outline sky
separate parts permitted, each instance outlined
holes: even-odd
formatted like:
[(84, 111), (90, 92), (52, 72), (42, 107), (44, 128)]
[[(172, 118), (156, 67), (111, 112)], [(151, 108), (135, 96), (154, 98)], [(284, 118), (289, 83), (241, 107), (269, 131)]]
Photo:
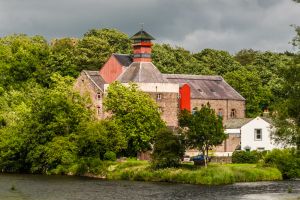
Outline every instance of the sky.
[(0, 0), (0, 37), (14, 33), (24, 33), (30, 35), (43, 35), (49, 40), (53, 38), (72, 37), (82, 37), (84, 33), (93, 28), (115, 28), (131, 36), (141, 28), (140, 24), (144, 22), (144, 29), (156, 38), (157, 43), (168, 43), (174, 46), (184, 47), (194, 53), (206, 48), (210, 48), (229, 51), (231, 53), (235, 53), (242, 49), (268, 50), (279, 52), (294, 50), (289, 43), (295, 35), (294, 29), (289, 25), (294, 24), (300, 25), (300, 5), (290, 0)]

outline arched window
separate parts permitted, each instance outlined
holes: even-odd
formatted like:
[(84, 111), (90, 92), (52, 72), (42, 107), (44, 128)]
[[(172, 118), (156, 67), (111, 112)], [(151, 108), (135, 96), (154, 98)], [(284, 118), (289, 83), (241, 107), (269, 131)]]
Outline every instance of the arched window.
[(230, 118), (236, 118), (236, 109), (231, 109), (230, 116)]

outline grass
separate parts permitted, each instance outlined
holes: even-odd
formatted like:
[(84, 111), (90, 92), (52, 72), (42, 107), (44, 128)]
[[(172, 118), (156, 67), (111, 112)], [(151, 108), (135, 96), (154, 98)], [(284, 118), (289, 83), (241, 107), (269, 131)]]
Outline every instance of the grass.
[(104, 170), (102, 165), (102, 170), (98, 170), (100, 174), (105, 176), (108, 180), (125, 180), (144, 181), (163, 182), (184, 183), (195, 184), (212, 185), (231, 184), (237, 182), (271, 181), (282, 180), (282, 175), (278, 169), (270, 167), (262, 167), (255, 164), (210, 164), (207, 168), (195, 166), (190, 164), (184, 164), (178, 168), (171, 168), (155, 170), (150, 168), (150, 164), (146, 161), (137, 161), (132, 160), (120, 163), (116, 162), (111, 162), (105, 165), (108, 167)]

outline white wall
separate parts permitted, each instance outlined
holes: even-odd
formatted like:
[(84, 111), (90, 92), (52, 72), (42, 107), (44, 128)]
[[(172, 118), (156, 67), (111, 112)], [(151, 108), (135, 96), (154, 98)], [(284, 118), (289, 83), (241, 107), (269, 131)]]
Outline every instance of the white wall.
[[(179, 84), (175, 83), (135, 83), (138, 85), (139, 89), (145, 92), (149, 92), (162, 93), (179, 93)], [(109, 86), (109, 84), (105, 84), (104, 87), (105, 92)], [(127, 83), (121, 83), (126, 86), (130, 84)]]
[[(241, 150), (245, 150), (246, 145), (247, 146), (251, 147), (251, 150), (256, 150), (259, 148), (263, 148), (266, 150), (271, 150), (274, 148), (280, 148), (280, 145), (275, 144), (275, 143), (271, 138), (271, 124), (270, 124), (261, 118), (260, 117), (256, 117), (256, 118), (241, 127)], [(255, 140), (255, 129), (262, 129), (262, 140)]]

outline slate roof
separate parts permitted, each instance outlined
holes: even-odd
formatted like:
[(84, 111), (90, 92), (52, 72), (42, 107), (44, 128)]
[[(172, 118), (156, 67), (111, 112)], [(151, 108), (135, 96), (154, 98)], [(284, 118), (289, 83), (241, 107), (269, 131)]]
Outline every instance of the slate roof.
[(163, 74), (164, 78), (168, 80), (171, 83), (177, 83), (181, 84), (188, 83), (191, 88), (191, 98), (194, 99), (205, 99), (234, 100), (240, 100), (244, 101), (245, 99), (236, 91), (228, 84), (225, 81), (221, 76), (211, 76), (197, 75), (175, 74)]
[(236, 129), (240, 128), (244, 125), (253, 120), (255, 118), (239, 118), (235, 119), (229, 119), (224, 123), (224, 127), (228, 129)]
[(91, 82), (97, 87), (103, 91), (104, 91), (104, 84), (106, 84), (105, 80), (100, 76), (99, 71), (90, 71), (84, 70), (83, 73), (85, 73)]
[(128, 54), (118, 54), (114, 53), (113, 55), (118, 61), (121, 65), (127, 67), (133, 62), (132, 60), (132, 56), (131, 56)]
[(123, 83), (135, 82), (140, 83), (166, 83), (168, 82), (164, 77), (162, 73), (150, 62), (133, 62), (127, 69), (127, 70), (122, 73), (117, 79), (119, 81)]
[(130, 39), (133, 40), (155, 40), (155, 38), (153, 37), (145, 31), (142, 29), (140, 31), (133, 35)]

